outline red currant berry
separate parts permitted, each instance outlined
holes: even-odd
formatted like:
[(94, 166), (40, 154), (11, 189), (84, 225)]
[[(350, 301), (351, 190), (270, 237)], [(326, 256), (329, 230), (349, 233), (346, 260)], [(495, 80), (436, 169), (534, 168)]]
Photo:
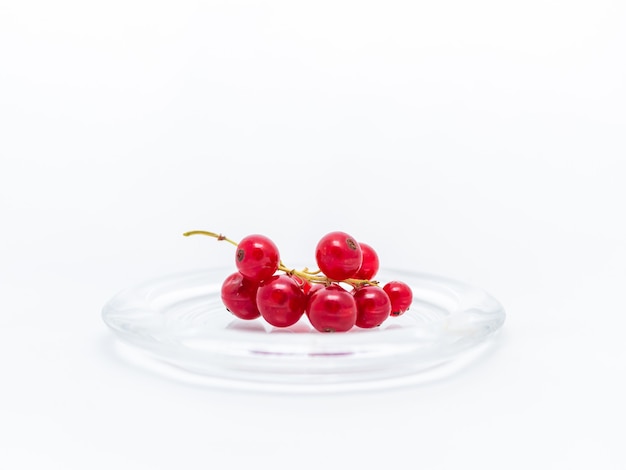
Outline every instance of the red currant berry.
[(348, 234), (340, 231), (336, 231), (327, 234), (318, 242), (315, 255), (318, 266), (323, 273), (330, 279), (338, 281), (344, 280), (352, 277), (359, 269), (363, 258), (361, 249), (358, 243)]
[(303, 291), (307, 295), (312, 285), (312, 283), (302, 277), (299, 276), (294, 274), (289, 274), (292, 278)]
[(352, 294), (341, 287), (333, 285), (334, 286), (324, 287), (318, 290), (309, 298), (306, 309), (309, 321), (315, 329), (321, 332), (344, 332), (349, 330), (355, 325), (357, 314), (356, 302)]
[(276, 271), (279, 265), (280, 260), (278, 248), (270, 239), (262, 235), (255, 234), (244, 237), (237, 246), (236, 253), (236, 266), (239, 272), (244, 276), (258, 283), (271, 277)]
[(391, 302), (391, 316), (398, 316), (404, 313), (409, 309), (412, 302), (413, 296), (411, 288), (405, 283), (401, 281), (389, 281), (383, 288), (389, 297)]
[(296, 323), (301, 317), (304, 312), (307, 298), (306, 296), (296, 281), (287, 275), (275, 275), (268, 280), (262, 283), (257, 291), (256, 302), (260, 312), (263, 317), (267, 322), (276, 327), (287, 327)]
[(354, 278), (358, 279), (369, 280), (373, 279), (377, 273), (379, 268), (379, 259), (377, 254), (375, 250), (369, 245), (365, 243), (359, 242), (360, 247), (362, 252), (362, 262), (360, 268), (354, 276)]
[(304, 289), (304, 291), (307, 295), (309, 298), (316, 292), (321, 289), (325, 287), (324, 284), (316, 283), (308, 283), (308, 288)]
[(380, 287), (373, 285), (368, 285), (354, 290), (354, 296), (357, 307), (357, 313), (356, 326), (363, 328), (373, 328), (379, 326), (388, 318), (391, 312), (391, 302), (386, 292)]
[(256, 304), (256, 297), (258, 285), (246, 278), (240, 272), (235, 272), (227, 277), (222, 284), (221, 293), (222, 300), (227, 309), (234, 315), (241, 319), (248, 320), (257, 318), (261, 315)]

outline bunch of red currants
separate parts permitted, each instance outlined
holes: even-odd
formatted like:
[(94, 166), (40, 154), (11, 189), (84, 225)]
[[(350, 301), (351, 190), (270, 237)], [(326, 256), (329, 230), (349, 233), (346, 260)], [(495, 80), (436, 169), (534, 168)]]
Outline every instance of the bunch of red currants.
[(236, 246), (235, 262), (237, 271), (227, 277), (221, 286), (221, 298), (226, 308), (239, 319), (251, 320), (260, 317), (275, 327), (288, 327), (299, 321), (304, 313), (315, 330), (322, 332), (345, 332), (356, 326), (360, 328), (372, 328), (380, 326), (389, 316), (399, 316), (408, 310), (412, 302), (413, 295), (410, 287), (402, 281), (389, 281), (381, 287), (374, 278), (379, 268), (379, 258), (374, 249), (366, 243), (358, 242), (349, 234), (339, 231), (328, 233), (320, 239), (316, 247), (315, 256), (319, 269), (315, 271), (289, 269), (281, 261), (278, 249), (274, 242), (264, 235), (255, 234), (246, 236), (238, 244), (222, 235), (204, 231), (190, 231), (183, 235), (203, 234), (226, 241)]

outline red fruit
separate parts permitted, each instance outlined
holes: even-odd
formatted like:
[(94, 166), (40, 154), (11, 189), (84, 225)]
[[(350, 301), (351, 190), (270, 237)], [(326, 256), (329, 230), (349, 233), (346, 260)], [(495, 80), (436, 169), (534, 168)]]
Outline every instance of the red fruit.
[(308, 295), (309, 292), (313, 284), (307, 280), (299, 276), (294, 274), (290, 274), (290, 275), (301, 289), (302, 289), (304, 293)]
[(280, 260), (278, 248), (270, 239), (262, 235), (254, 234), (245, 237), (238, 243), (236, 253), (236, 266), (239, 272), (247, 278), (258, 283), (271, 277), (276, 271), (279, 265)]
[(371, 246), (362, 242), (358, 242), (362, 252), (362, 262), (360, 267), (356, 274), (353, 277), (357, 279), (369, 280), (373, 280), (378, 271), (379, 267), (379, 259), (377, 254)]
[(389, 317), (391, 310), (391, 302), (389, 297), (383, 289), (374, 285), (368, 285), (359, 288), (354, 291), (354, 296), (357, 307), (357, 311), (356, 326), (363, 328), (373, 328), (378, 326)]
[(411, 288), (405, 283), (401, 281), (389, 281), (383, 288), (389, 297), (391, 302), (391, 316), (398, 316), (406, 312), (410, 307), (413, 297)]
[(318, 242), (315, 254), (318, 266), (323, 273), (329, 278), (336, 281), (344, 280), (352, 277), (359, 269), (361, 265), (363, 257), (361, 249), (358, 243), (348, 234), (340, 231), (336, 231), (327, 234)]
[(246, 278), (240, 272), (235, 272), (227, 277), (222, 284), (221, 293), (222, 300), (227, 309), (234, 315), (241, 319), (248, 320), (257, 318), (261, 315), (256, 304), (256, 297), (258, 285)]
[(309, 299), (315, 292), (325, 287), (324, 284), (316, 283), (309, 283), (307, 284), (308, 288), (303, 289)]
[(315, 329), (321, 332), (344, 332), (349, 330), (355, 325), (357, 314), (356, 302), (352, 294), (348, 292), (340, 286), (333, 285), (321, 288), (311, 295), (308, 301), (306, 310), (310, 322)]
[(256, 301), (260, 313), (267, 322), (276, 327), (286, 327), (295, 324), (301, 317), (304, 312), (307, 298), (297, 282), (289, 276), (285, 275), (275, 275), (268, 280), (262, 283), (257, 292)]

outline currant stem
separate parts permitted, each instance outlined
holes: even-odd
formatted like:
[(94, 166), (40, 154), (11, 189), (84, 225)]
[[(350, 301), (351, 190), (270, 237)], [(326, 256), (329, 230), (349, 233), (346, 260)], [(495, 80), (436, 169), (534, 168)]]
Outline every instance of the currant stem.
[[(343, 282), (351, 285), (355, 287), (359, 287), (367, 285), (378, 285), (380, 282), (373, 280), (351, 279), (347, 279), (340, 281), (335, 281), (321, 274), (321, 270), (310, 271), (306, 267), (302, 270), (291, 269), (285, 266), (281, 260), (277, 269), (290, 275), (294, 275), (311, 282), (329, 285), (333, 282)], [(224, 236), (224, 235), (202, 230), (194, 230), (183, 233), (183, 236), (200, 235), (208, 236), (216, 239), (219, 241), (226, 241), (234, 246), (238, 246), (238, 243)]]
[(319, 283), (329, 285), (334, 282), (341, 282), (349, 284), (355, 287), (359, 287), (367, 285), (378, 285), (379, 281), (372, 280), (352, 279), (352, 278), (339, 281), (333, 280), (323, 275), (318, 275), (322, 271), (309, 272), (307, 267), (301, 270), (292, 269), (288, 268), (281, 262), (277, 269), (290, 275), (294, 275), (314, 283)]
[(305, 267), (303, 270), (303, 272), (313, 275), (315, 275), (321, 273), (321, 271), (320, 269), (313, 271), (312, 272), (308, 270), (309, 269)]
[(183, 233), (183, 236), (199, 235), (203, 235), (215, 238), (219, 241), (226, 241), (231, 244), (238, 247), (238, 243), (228, 238), (221, 234), (218, 234), (211, 232), (200, 230), (193, 230), (195, 231), (190, 231)]

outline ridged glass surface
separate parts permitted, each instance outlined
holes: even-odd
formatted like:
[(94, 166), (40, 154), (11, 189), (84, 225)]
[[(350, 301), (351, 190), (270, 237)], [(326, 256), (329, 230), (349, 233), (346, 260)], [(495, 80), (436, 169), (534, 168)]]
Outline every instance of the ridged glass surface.
[(501, 327), (505, 318), (504, 310), (497, 300), (482, 290), (453, 280), (427, 274), (404, 271), (382, 270), (376, 277), (382, 284), (395, 279), (409, 283), (415, 296), (410, 310), (400, 317), (390, 317), (379, 328), (368, 330), (354, 328), (346, 333), (321, 333), (313, 330), (305, 316), (294, 326), (287, 328), (273, 328), (261, 318), (249, 321), (237, 319), (224, 308), (220, 296), (221, 283), (233, 268), (175, 274), (152, 280), (120, 292), (103, 307), (102, 315), (105, 322), (121, 339), (145, 350), (158, 359), (196, 374), (216, 378), (234, 386), (252, 387), (265, 384), (278, 388), (311, 390), (336, 387), (347, 384), (357, 386), (415, 375), (449, 361), (481, 344)]

